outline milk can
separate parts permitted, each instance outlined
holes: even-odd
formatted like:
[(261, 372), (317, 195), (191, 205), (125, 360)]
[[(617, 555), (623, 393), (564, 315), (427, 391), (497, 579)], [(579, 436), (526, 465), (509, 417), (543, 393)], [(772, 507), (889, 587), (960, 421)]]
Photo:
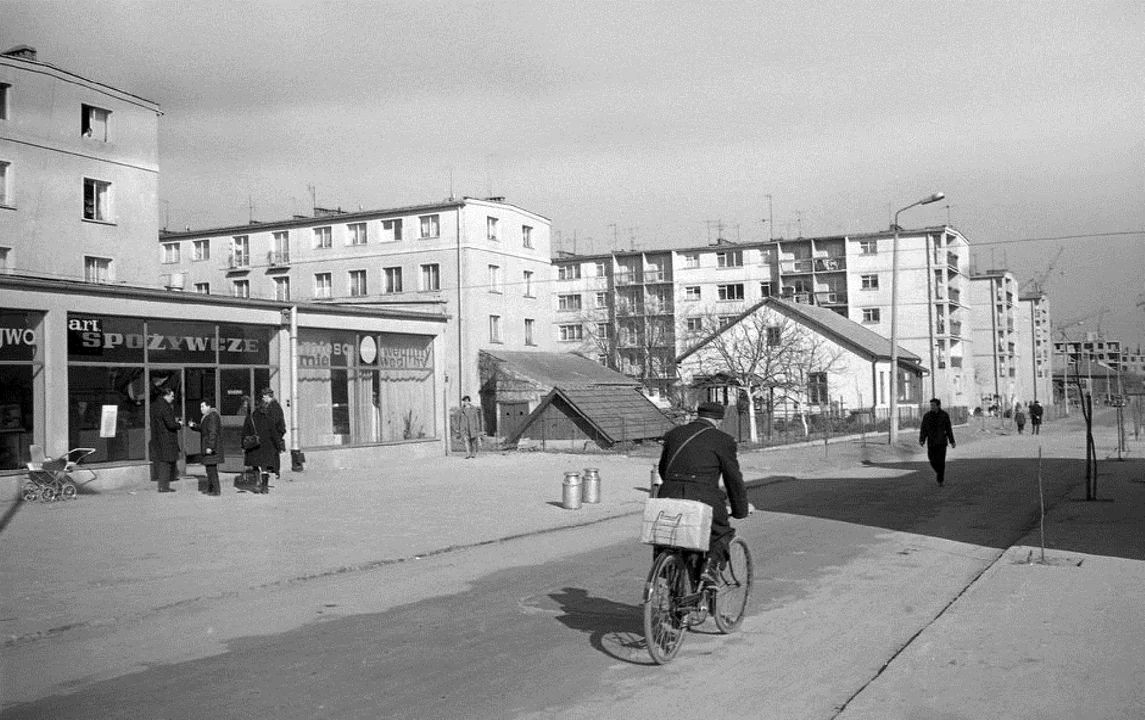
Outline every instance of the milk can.
[(597, 468), (584, 468), (582, 476), (583, 480), (582, 499), (584, 503), (600, 503), (600, 476)]
[(580, 509), (581, 505), (581, 490), (582, 484), (580, 472), (574, 471), (566, 471), (564, 476), (562, 504), (564, 509)]
[(650, 482), (649, 497), (653, 498), (657, 497), (659, 489), (662, 484), (662, 479), (660, 478), (657, 465), (653, 465), (651, 468), (650, 477)]

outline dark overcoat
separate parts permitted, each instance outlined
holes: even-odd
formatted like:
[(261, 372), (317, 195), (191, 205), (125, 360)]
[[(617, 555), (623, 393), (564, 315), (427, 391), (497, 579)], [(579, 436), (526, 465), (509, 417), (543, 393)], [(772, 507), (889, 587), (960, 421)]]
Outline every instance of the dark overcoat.
[[(666, 434), (659, 465), (659, 473), (664, 482), (657, 496), (703, 501), (713, 507), (713, 526), (721, 519), (726, 523), (726, 503), (730, 501), (733, 517), (747, 518), (749, 507), (743, 477), (738, 463), (735, 439), (700, 419), (673, 429)], [(718, 486), (722, 475), (727, 495)]]
[(151, 404), (151, 446), (152, 460), (159, 462), (178, 462), (180, 454), (180, 449), (178, 433), (180, 425), (176, 418), (172, 405), (161, 398)]
[(924, 416), (921, 423), (919, 439), (920, 443), (926, 442), (932, 447), (951, 445), (955, 444), (950, 417), (943, 409), (928, 411)]
[[(225, 460), (222, 442), (222, 428), (221, 419), (217, 411), (213, 410), (202, 417), (201, 422), (193, 428), (201, 434), (201, 445), (200, 462), (204, 465), (217, 465)], [(210, 449), (210, 454), (206, 451)]]
[(275, 472), (279, 472), (279, 446), (282, 442), (282, 438), (276, 434), (274, 423), (266, 407), (259, 405), (247, 418), (244, 424), (243, 437), (253, 433), (258, 435), (260, 439), (260, 445), (253, 449), (244, 451), (244, 464), (248, 466), (257, 466)]

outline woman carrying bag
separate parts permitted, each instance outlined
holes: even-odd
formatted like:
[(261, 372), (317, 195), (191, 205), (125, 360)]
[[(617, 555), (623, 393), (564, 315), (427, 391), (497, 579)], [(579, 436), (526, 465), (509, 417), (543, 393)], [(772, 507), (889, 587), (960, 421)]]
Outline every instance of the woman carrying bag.
[(254, 468), (259, 477), (253, 492), (260, 494), (269, 494), (269, 473), (278, 472), (279, 464), (278, 438), (275, 434), (274, 424), (265, 402), (260, 401), (248, 415), (244, 423), (242, 441), (245, 465)]

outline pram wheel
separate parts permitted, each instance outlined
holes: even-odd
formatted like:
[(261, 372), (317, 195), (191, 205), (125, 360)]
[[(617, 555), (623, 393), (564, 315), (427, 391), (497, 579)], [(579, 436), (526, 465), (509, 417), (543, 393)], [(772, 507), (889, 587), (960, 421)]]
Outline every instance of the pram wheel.
[(61, 498), (65, 500), (75, 499), (77, 492), (77, 487), (72, 481), (68, 481), (63, 484), (61, 491)]
[(46, 485), (40, 488), (40, 501), (45, 503), (55, 501), (58, 496), (57, 490), (53, 487)]
[(39, 499), (40, 493), (40, 487), (35, 483), (30, 480), (23, 485), (21, 494), (24, 502), (33, 502)]

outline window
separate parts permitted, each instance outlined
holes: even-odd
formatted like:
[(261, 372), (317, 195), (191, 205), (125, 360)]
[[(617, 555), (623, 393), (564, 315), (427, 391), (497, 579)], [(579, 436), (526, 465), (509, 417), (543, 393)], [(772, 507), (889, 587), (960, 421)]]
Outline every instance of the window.
[(596, 338), (599, 340), (607, 340), (610, 335), (610, 327), (609, 323), (596, 323), (595, 328)]
[(315, 249), (328, 249), (332, 247), (332, 236), (330, 227), (320, 227), (313, 230), (314, 246)]
[(177, 242), (173, 243), (164, 243), (162, 246), (163, 250), (162, 259), (162, 263), (166, 264), (179, 263), (180, 261), (180, 243)]
[(11, 248), (7, 247), (0, 247), (0, 274), (7, 274), (11, 269), (10, 260)]
[(808, 388), (808, 403), (815, 405), (821, 405), (829, 403), (827, 372), (814, 372), (809, 373)]
[(731, 325), (735, 320), (737, 316), (731, 315), (723, 315), (718, 317), (718, 323), (720, 328), (722, 328)]
[(110, 222), (110, 201), (111, 183), (101, 181), (89, 178), (84, 178), (84, 219), (106, 222)]
[(10, 92), (10, 85), (4, 83), (0, 83), (0, 120), (8, 120), (9, 118), (8, 100)]
[(533, 230), (532, 226), (522, 225), (522, 237), (523, 247), (528, 248), (533, 248), (532, 232)]
[(381, 242), (394, 242), (402, 240), (402, 219), (382, 220), (382, 233)]
[(877, 240), (873, 239), (868, 240), (863, 240), (859, 241), (860, 253), (864, 255), (872, 255), (877, 254)]
[(689, 332), (700, 332), (703, 328), (703, 322), (702, 318), (686, 318), (686, 330)]
[(111, 281), (111, 259), (91, 256), (85, 256), (85, 274), (84, 278), (86, 282), (97, 283), (107, 283)]
[(523, 271), (523, 275), (524, 297), (535, 297), (533, 287), (533, 281), (534, 271)]
[(861, 282), (861, 288), (865, 290), (873, 290), (879, 288), (878, 274), (870, 274), (860, 276)]
[(503, 291), (501, 271), (500, 267), (496, 265), (488, 265), (489, 279), (489, 292), (496, 293), (500, 293)]
[(13, 204), (9, 185), (10, 173), (10, 162), (0, 161), (0, 206), (11, 206)]
[(366, 270), (351, 270), (348, 274), (348, 279), (349, 295), (352, 297), (363, 297), (368, 294)]
[(275, 299), (278, 301), (291, 301), (290, 284), (290, 277), (274, 277), (275, 287)]
[(250, 298), (250, 284), (248, 279), (241, 279), (233, 281), (232, 286), (232, 296), (238, 298)]
[(81, 133), (83, 137), (103, 142), (108, 141), (108, 131), (110, 111), (97, 107), (84, 104), (81, 108)]
[(718, 298), (722, 301), (744, 300), (744, 285), (741, 283), (737, 284), (718, 285)]
[(273, 248), (269, 260), (271, 265), (284, 265), (290, 263), (289, 240), (289, 231), (273, 232)]
[(534, 334), (535, 330), (535, 319), (526, 318), (524, 321), (524, 327), (525, 345), (535, 345), (535, 338)]
[(319, 273), (314, 275), (314, 297), (317, 299), (330, 299), (332, 296), (332, 280), (331, 273)]
[(354, 223), (347, 226), (349, 234), (349, 244), (353, 246), (360, 245), (366, 245), (368, 240), (367, 223)]
[(498, 225), (499, 226), (498, 219), (490, 216), (491, 217), (487, 217), (487, 239), (491, 241), (500, 241)]
[(384, 293), (388, 294), (403, 293), (403, 279), (401, 267), (386, 267), (384, 270), (385, 284)]
[(559, 337), (561, 341), (570, 341), (583, 340), (583, 327), (578, 324), (559, 325)]
[(700, 259), (698, 253), (687, 253), (683, 255), (684, 263), (684, 267), (688, 269), (700, 268)]
[(439, 218), (439, 214), (434, 214), (419, 217), (420, 227), (420, 238), (438, 238), (440, 233)]
[(578, 294), (569, 294), (567, 295), (558, 295), (558, 309), (562, 311), (578, 311), (582, 309), (581, 300), (581, 296)]
[(776, 326), (770, 326), (766, 328), (767, 334), (766, 341), (768, 347), (776, 347), (780, 345), (782, 333), (781, 328)]
[(571, 264), (569, 265), (562, 265), (558, 267), (558, 280), (572, 280), (581, 278), (581, 266), (578, 264)]
[(685, 295), (684, 299), (687, 301), (697, 301), (701, 300), (701, 286), (685, 286)]
[(595, 277), (605, 277), (607, 274), (607, 270), (606, 263), (602, 261), (598, 261), (594, 263)]
[(761, 282), (760, 287), (760, 295), (764, 298), (772, 296), (772, 286), (770, 282)]
[(207, 239), (193, 241), (192, 252), (192, 261), (204, 261), (210, 259), (210, 240)]
[(608, 304), (608, 296), (606, 292), (595, 292), (595, 298), (594, 302), (596, 308), (607, 308)]
[(440, 291), (440, 268), (439, 264), (434, 263), (421, 265), (421, 291)]
[(210, 294), (210, 282), (200, 282), (193, 285), (194, 293), (208, 295)]
[(489, 315), (489, 324), (490, 342), (498, 343), (502, 342), (501, 323), (501, 315)]
[(230, 268), (236, 268), (247, 267), (250, 265), (249, 240), (249, 236), (236, 236), (232, 238), (232, 252), (230, 262)]
[(862, 311), (862, 322), (865, 324), (875, 324), (880, 323), (880, 308), (864, 308)]
[(731, 267), (743, 267), (743, 255), (742, 251), (726, 251), (717, 253), (717, 266), (722, 268)]

